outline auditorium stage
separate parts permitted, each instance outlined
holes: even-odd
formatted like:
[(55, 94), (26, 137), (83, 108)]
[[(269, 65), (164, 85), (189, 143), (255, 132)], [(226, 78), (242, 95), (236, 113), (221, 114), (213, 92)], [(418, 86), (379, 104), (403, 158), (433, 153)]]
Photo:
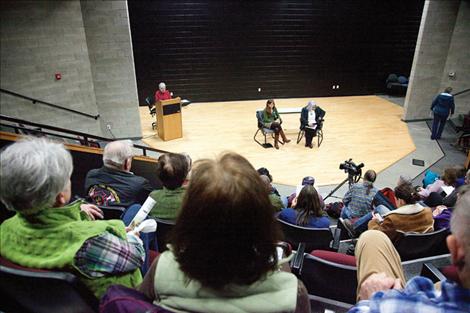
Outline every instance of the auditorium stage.
[[(304, 140), (296, 145), (300, 114), (281, 114), (285, 133), (292, 141), (278, 149), (265, 149), (252, 140), (257, 129), (256, 110), (264, 108), (266, 100), (194, 103), (182, 109), (183, 129), (183, 138), (165, 142), (160, 139), (152, 129), (151, 124), (153, 120), (147, 107), (140, 107), (143, 142), (154, 148), (174, 152), (187, 152), (195, 160), (208, 157), (212, 158), (224, 151), (235, 151), (246, 157), (255, 168), (264, 167), (269, 168), (275, 183), (294, 186), (300, 183), (302, 177), (309, 175), (316, 177), (316, 185), (332, 185), (340, 182), (347, 176), (339, 168), (339, 164), (351, 157), (355, 163), (365, 162), (365, 169), (383, 170), (415, 150), (415, 146), (405, 123), (401, 121), (403, 108), (377, 96), (354, 96), (350, 97), (335, 97), (313, 98), (326, 112), (324, 127), (324, 140), (319, 149), (315, 142), (314, 149), (306, 148)], [(304, 106), (312, 98), (297, 98), (295, 99), (276, 99), (276, 107), (281, 108), (295, 108)], [(258, 139), (262, 141), (262, 135), (258, 134)]]

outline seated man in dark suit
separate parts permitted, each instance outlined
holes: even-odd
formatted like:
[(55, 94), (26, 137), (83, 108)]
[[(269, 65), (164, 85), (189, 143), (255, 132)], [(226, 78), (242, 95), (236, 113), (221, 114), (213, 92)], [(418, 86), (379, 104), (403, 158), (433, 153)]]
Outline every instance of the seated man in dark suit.
[(104, 149), (103, 156), (103, 167), (89, 171), (86, 177), (85, 184), (85, 190), (93, 202), (99, 205), (105, 205), (118, 204), (125, 207), (128, 207), (133, 204), (143, 204), (149, 194), (153, 189), (147, 179), (136, 175), (131, 172), (131, 168), (133, 155), (133, 146), (131, 140), (122, 140), (108, 143)]
[(308, 102), (307, 106), (302, 108), (300, 120), (301, 124), (300, 129), (305, 131), (305, 147), (313, 148), (312, 141), (313, 137), (316, 136), (317, 131), (321, 128), (321, 123), (325, 115), (325, 111), (320, 108), (320, 107), (316, 105), (316, 102), (312, 100)]

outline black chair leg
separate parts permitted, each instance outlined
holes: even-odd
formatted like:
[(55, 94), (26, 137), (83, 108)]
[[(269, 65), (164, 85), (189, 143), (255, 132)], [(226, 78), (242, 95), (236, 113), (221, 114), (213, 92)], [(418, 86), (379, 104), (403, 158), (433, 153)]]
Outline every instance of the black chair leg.
[(300, 130), (298, 134), (296, 143), (299, 144), (299, 143), (302, 139), (304, 135), (304, 130)]
[(323, 140), (323, 134), (322, 130), (319, 130), (317, 134), (318, 146), (319, 148)]
[[(255, 133), (253, 138), (256, 143), (257, 143), (264, 148), (273, 148), (273, 145), (267, 142), (266, 134), (259, 128), (258, 129)], [(264, 143), (261, 143), (256, 137), (260, 131), (261, 131), (264, 137)]]

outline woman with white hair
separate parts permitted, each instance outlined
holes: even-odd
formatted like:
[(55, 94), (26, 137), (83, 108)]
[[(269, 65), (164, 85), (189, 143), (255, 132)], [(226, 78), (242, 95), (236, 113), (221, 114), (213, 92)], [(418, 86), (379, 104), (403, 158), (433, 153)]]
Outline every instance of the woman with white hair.
[(71, 196), (71, 183), (70, 179), (73, 169), (72, 158), (69, 152), (60, 144), (41, 138), (31, 138), (11, 145), (1, 152), (0, 198), (7, 208), (16, 212), (15, 216), (4, 221), (0, 226), (0, 236), (1, 256), (16, 264), (30, 268), (73, 272), (99, 299), (110, 285), (119, 284), (133, 288), (143, 280), (139, 269), (143, 262), (145, 255), (141, 240), (133, 233), (126, 233), (123, 222), (118, 220), (97, 221), (93, 219), (103, 217), (101, 211), (96, 207), (80, 201), (69, 203)]
[(305, 131), (305, 147), (313, 148), (312, 141), (313, 137), (315, 136), (318, 129), (321, 121), (325, 114), (325, 111), (318, 106), (317, 106), (315, 101), (311, 100), (302, 110), (300, 120), (301, 124), (300, 129)]
[(167, 100), (171, 99), (172, 95), (169, 90), (166, 89), (166, 84), (163, 82), (162, 81), (159, 85), (159, 89), (156, 91), (155, 96), (155, 101)]

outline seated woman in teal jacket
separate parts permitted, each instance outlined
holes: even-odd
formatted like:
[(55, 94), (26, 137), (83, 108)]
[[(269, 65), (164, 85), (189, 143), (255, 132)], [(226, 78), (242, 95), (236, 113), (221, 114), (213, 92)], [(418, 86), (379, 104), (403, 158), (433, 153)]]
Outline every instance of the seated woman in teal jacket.
[(297, 198), (293, 200), (292, 206), (295, 208), (287, 208), (282, 210), (279, 216), (280, 219), (292, 224), (312, 228), (328, 228), (330, 223), (328, 218), (322, 209), (320, 202), (318, 193), (314, 187), (310, 185), (305, 185), (299, 194)]
[(273, 99), (269, 99), (266, 104), (266, 106), (263, 112), (263, 121), (264, 127), (271, 129), (275, 132), (275, 143), (274, 145), (276, 149), (279, 149), (279, 135), (281, 135), (283, 142), (286, 143), (292, 141), (286, 137), (283, 130), (281, 126), (282, 121), (277, 110)]

